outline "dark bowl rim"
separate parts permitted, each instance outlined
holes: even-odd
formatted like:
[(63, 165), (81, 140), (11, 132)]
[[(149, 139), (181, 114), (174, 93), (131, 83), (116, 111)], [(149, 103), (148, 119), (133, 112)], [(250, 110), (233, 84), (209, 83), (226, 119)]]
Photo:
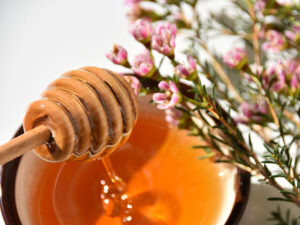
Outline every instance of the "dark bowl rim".
[[(1, 187), (2, 193), (0, 200), (0, 204), (2, 215), (6, 225), (22, 225), (20, 220), (18, 214), (15, 201), (15, 182), (19, 164), (22, 157), (19, 157), (5, 164), (1, 167), (0, 176)], [(242, 170), (238, 169), (238, 173), (237, 178), (239, 181), (239, 189), (237, 193), (234, 206), (228, 219), (224, 225), (236, 225), (239, 223), (244, 212), (248, 201), (251, 183), (250, 182), (250, 174)], [(16, 137), (24, 133), (22, 125), (13, 137)]]

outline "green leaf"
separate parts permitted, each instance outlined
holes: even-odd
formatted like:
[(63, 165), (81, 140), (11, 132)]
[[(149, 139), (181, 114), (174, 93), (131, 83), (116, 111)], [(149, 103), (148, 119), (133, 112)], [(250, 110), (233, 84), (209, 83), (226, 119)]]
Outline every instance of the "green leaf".
[(196, 111), (201, 109), (205, 109), (209, 108), (209, 103), (205, 102), (201, 103), (199, 103), (197, 107), (193, 108), (192, 111)]
[(271, 179), (280, 177), (285, 178), (286, 178), (285, 174), (281, 173), (279, 174), (275, 174), (270, 176)]
[(216, 140), (226, 145), (229, 145), (227, 142), (211, 134), (210, 135), (211, 138)]
[(269, 153), (273, 155), (273, 151), (274, 152), (272, 148), (270, 147), (269, 146), (267, 143), (264, 143), (264, 146)]
[(212, 93), (212, 98), (215, 99), (215, 94), (216, 84), (213, 84)]
[(297, 194), (288, 190), (281, 190), (280, 193), (289, 195), (298, 196)]
[(190, 115), (190, 112), (186, 109), (182, 107), (176, 106), (175, 107), (175, 108), (182, 112), (187, 114)]
[(283, 198), (277, 197), (269, 197), (271, 198), (267, 198), (267, 200), (272, 201), (282, 201), (291, 202), (291, 200)]
[(208, 153), (212, 152), (211, 147), (209, 146), (196, 145), (191, 147), (193, 148), (191, 149), (202, 149), (206, 152)]
[(198, 160), (201, 160), (210, 158), (214, 156), (216, 154), (213, 152), (209, 152), (211, 153), (208, 153), (202, 156), (198, 157)]
[(290, 160), (288, 162), (288, 168), (291, 168), (292, 167), (292, 163), (293, 159), (291, 157)]
[(252, 142), (251, 135), (249, 132), (248, 138), (248, 142), (251, 150), (253, 151), (253, 146)]
[(265, 160), (260, 163), (271, 164), (277, 164), (277, 162), (275, 161), (269, 160)]

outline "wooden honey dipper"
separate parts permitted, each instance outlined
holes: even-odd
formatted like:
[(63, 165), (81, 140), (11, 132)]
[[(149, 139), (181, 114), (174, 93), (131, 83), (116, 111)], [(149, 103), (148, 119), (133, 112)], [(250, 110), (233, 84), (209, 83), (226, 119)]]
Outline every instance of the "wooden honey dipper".
[(120, 75), (113, 72), (95, 67), (85, 67), (80, 69), (67, 72), (49, 85), (45, 92), (42, 93), (42, 99), (33, 102), (29, 106), (24, 118), (23, 126), (26, 133), (8, 142), (0, 147), (0, 164), (3, 164), (19, 156), (32, 149), (43, 159), (53, 162), (68, 161), (85, 161), (95, 159), (106, 155), (125, 142), (132, 130), (137, 118), (138, 113), (137, 102), (134, 92), (127, 81)]

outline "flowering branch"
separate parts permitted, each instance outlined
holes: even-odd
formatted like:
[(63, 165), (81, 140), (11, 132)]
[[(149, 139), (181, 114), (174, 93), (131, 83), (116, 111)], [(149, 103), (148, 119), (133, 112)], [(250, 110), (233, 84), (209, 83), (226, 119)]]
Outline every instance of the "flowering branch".
[[(133, 61), (129, 62), (125, 48), (115, 44), (113, 51), (106, 56), (114, 63), (132, 70), (132, 76), (126, 76), (137, 94), (153, 94), (153, 100), (159, 109), (164, 110), (169, 124), (187, 130), (193, 135), (201, 137), (206, 144), (193, 147), (204, 150), (207, 154), (203, 158), (209, 158), (217, 162), (231, 163), (268, 183), (278, 189), (283, 198), (269, 198), (269, 200), (281, 200), (291, 202), (300, 207), (300, 172), (298, 167), (300, 146), (300, 59), (299, 55), (300, 43), (300, 6), (292, 1), (284, 0), (231, 0), (233, 9), (237, 11), (235, 19), (222, 12), (220, 18), (215, 13), (207, 20), (203, 20), (198, 10), (202, 3), (197, 0), (151, 0), (144, 4), (145, 0), (125, 0), (130, 7), (129, 17), (131, 21), (130, 32), (137, 42), (144, 46), (144, 52), (136, 56)], [(206, 42), (212, 38), (226, 34), (238, 38), (237, 45), (221, 57), (213, 51)], [(180, 47), (185, 49), (181, 55), (177, 50), (176, 40), (179, 35), (183, 40)], [(161, 67), (167, 63), (173, 70), (166, 74), (162, 74)], [(264, 145), (253, 145), (252, 138), (254, 132)], [(280, 180), (288, 181), (288, 187), (282, 186)], [(270, 165), (274, 165), (278, 168), (273, 170)], [(209, 57), (202, 57), (202, 53)]]

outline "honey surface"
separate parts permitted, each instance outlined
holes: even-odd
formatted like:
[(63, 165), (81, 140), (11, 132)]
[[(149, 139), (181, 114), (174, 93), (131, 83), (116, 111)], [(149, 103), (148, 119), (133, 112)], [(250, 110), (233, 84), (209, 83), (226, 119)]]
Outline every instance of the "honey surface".
[[(234, 202), (234, 192), (236, 187), (235, 170), (225, 165), (212, 163), (208, 160), (196, 160), (202, 153), (198, 150), (190, 149), (194, 145), (199, 144), (199, 140), (186, 135), (185, 131), (181, 131), (170, 129), (164, 120), (164, 114), (150, 107), (146, 109), (142, 108), (139, 119), (130, 138), (125, 145), (110, 155), (111, 161), (116, 173), (126, 184), (126, 196), (130, 204), (129, 220), (123, 224), (142, 225), (211, 225), (224, 224)], [(100, 197), (103, 187), (101, 180), (109, 183), (109, 179), (100, 160), (90, 162), (46, 163), (31, 153), (25, 156), (20, 165), (20, 169), (17, 178), (17, 187), (16, 194), (18, 211), (23, 224), (38, 225), (122, 225), (122, 220), (120, 216), (112, 217), (105, 215), (102, 202)]]

